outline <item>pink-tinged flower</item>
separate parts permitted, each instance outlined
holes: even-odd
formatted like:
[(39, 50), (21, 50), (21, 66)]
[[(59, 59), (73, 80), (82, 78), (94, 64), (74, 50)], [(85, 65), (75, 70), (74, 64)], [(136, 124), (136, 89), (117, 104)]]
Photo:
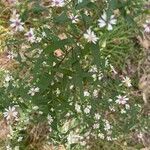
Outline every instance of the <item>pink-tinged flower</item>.
[(8, 51), (7, 58), (10, 59), (15, 59), (13, 58), (17, 57), (17, 54), (12, 51)]
[(123, 78), (122, 82), (126, 85), (124, 86), (131, 87), (132, 86), (131, 81), (132, 80), (128, 77), (123, 77)]
[(112, 26), (116, 24), (117, 20), (116, 20), (114, 15), (111, 15), (110, 18), (108, 18), (106, 13), (104, 12), (98, 21), (98, 24), (100, 28), (107, 26), (107, 30), (109, 30), (109, 31), (113, 29), (113, 27)]
[(149, 33), (150, 33), (150, 20), (146, 20), (146, 22), (143, 26), (144, 28), (144, 32)]
[(20, 15), (15, 13), (17, 12), (15, 11), (14, 10), (12, 17), (10, 18), (10, 22), (11, 22), (10, 26), (15, 32), (19, 31), (23, 31), (24, 29), (23, 25), (25, 24), (22, 22), (21, 21), (20, 17), (19, 19)]
[(7, 5), (14, 5), (19, 1), (17, 0), (2, 0), (3, 3)]
[(92, 43), (96, 44), (96, 43), (99, 38), (97, 37), (96, 36), (94, 32), (92, 31), (91, 31), (90, 27), (87, 31), (88, 32), (84, 34), (84, 38), (88, 41), (87, 42), (91, 43), (92, 41)]
[(64, 0), (52, 0), (51, 6), (54, 7), (63, 7), (65, 4)]
[(5, 117), (7, 121), (17, 120), (18, 118), (18, 112), (17, 112), (15, 107), (14, 106), (12, 107), (9, 106), (7, 110), (6, 108), (5, 111), (3, 114), (4, 114), (4, 119)]
[(60, 49), (56, 49), (54, 52), (54, 56), (58, 57), (59, 58), (63, 57), (64, 55), (63, 51)]
[(74, 24), (78, 22), (79, 22), (79, 18), (78, 17), (80, 16), (71, 14), (70, 13), (69, 17), (71, 20), (73, 24), (74, 22)]
[(127, 96), (122, 96), (121, 95), (117, 96), (117, 98), (116, 103), (120, 104), (125, 105), (129, 99), (130, 98), (125, 97)]
[(33, 30), (33, 28), (30, 28), (30, 29), (25, 35), (28, 41), (32, 43), (34, 43), (36, 40)]
[(34, 87), (30, 88), (30, 90), (28, 92), (29, 95), (33, 96), (37, 93), (38, 93), (40, 89), (38, 88), (40, 87)]

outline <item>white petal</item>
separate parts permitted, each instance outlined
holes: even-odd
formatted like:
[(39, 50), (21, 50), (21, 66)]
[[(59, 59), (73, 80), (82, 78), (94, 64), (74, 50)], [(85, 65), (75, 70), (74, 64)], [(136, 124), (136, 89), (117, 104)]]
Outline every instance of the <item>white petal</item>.
[(114, 19), (115, 16), (113, 15), (111, 15), (110, 19)]
[(19, 26), (19, 31), (23, 31), (24, 29), (24, 27), (23, 26)]
[(112, 25), (110, 24), (109, 23), (107, 28), (109, 31), (113, 29)]
[(99, 24), (98, 24), (101, 29), (102, 27), (106, 26), (106, 22), (102, 20), (99, 20)]
[(104, 12), (102, 16), (101, 15), (102, 19), (106, 21), (107, 20), (107, 16), (105, 12)]
[(12, 107), (12, 111), (16, 110), (15, 109), (15, 107)]
[(116, 24), (117, 20), (115, 19), (111, 19), (110, 22), (110, 24)]
[(150, 32), (150, 28), (148, 27), (146, 27), (144, 31), (148, 33)]
[(85, 33), (84, 36), (87, 40), (88, 37), (88, 34)]
[(12, 18), (11, 17), (10, 22), (15, 22), (16, 20)]
[(10, 27), (13, 28), (16, 26), (13, 22), (11, 25), (10, 23)]

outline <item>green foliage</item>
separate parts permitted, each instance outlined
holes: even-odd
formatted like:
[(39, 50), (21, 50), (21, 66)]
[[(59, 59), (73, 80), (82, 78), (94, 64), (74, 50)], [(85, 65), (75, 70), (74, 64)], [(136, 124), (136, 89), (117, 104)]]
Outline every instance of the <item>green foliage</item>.
[[(42, 0), (27, 0), (14, 5), (12, 9), (16, 9), (23, 24), (24, 31), (14, 31), (15, 27), (9, 30), (15, 32), (10, 35), (6, 42), (6, 47), (12, 50), (15, 61), (19, 64), (17, 69), (12, 72), (6, 72), (3, 81), (3, 85), (0, 89), (1, 100), (0, 107), (2, 112), (8, 112), (11, 110), (4, 110), (10, 106), (16, 108), (13, 111), (19, 112), (17, 116), (11, 116), (13, 121), (7, 117), (11, 114), (7, 114), (6, 119), (14, 131), (11, 136), (9, 144), (13, 147), (19, 145), (21, 149), (25, 149), (29, 146), (44, 142), (39, 138), (43, 136), (37, 133), (27, 132), (28, 127), (42, 122), (47, 124), (49, 128), (46, 141), (55, 145), (63, 144), (69, 149), (78, 149), (80, 146), (82, 150), (94, 145), (92, 142), (97, 141), (98, 148), (109, 149), (108, 145), (112, 145), (112, 149), (123, 149), (121, 145), (116, 144), (118, 140), (123, 139), (134, 131), (138, 132), (147, 130), (148, 123), (145, 118), (141, 113), (142, 105), (138, 98), (132, 94), (137, 86), (134, 82), (135, 76), (127, 71), (127, 61), (133, 59), (134, 63), (137, 61), (135, 45), (133, 39), (139, 30), (135, 20), (142, 11), (142, 0), (107, 0), (107, 2), (103, 0), (92, 1), (86, 0), (79, 2), (75, 0), (69, 1), (66, 0), (63, 7), (54, 6), (49, 2)], [(105, 11), (107, 18), (105, 27), (101, 28), (98, 22)], [(94, 41), (85, 36), (88, 32), (88, 28), (92, 31), (98, 39)], [(37, 143), (27, 139), (33, 134), (39, 139)], [(124, 77), (130, 77), (132, 86), (128, 85), (129, 81), (125, 81)], [(117, 23), (111, 23), (111, 19), (117, 19)], [(110, 32), (108, 24), (112, 26), (112, 30)], [(21, 143), (17, 138), (22, 137)], [(146, 126), (142, 126), (144, 120)], [(75, 16), (72, 19), (70, 14)]]

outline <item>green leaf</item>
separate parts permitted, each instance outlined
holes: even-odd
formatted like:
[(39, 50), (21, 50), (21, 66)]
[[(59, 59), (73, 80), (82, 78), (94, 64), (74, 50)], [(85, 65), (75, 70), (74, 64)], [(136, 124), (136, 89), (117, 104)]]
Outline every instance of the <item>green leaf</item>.
[(53, 19), (56, 24), (63, 24), (68, 22), (69, 20), (67, 15), (65, 11), (63, 12), (58, 16)]
[(76, 7), (76, 9), (81, 9), (88, 5), (90, 2), (90, 0), (83, 0), (83, 2), (78, 4)]

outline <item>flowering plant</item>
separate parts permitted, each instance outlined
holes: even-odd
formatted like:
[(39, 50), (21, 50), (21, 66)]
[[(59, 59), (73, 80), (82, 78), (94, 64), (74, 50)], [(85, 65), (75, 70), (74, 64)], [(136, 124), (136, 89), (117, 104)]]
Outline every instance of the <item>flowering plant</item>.
[(132, 92), (137, 84), (132, 82), (133, 73), (129, 74), (130, 70), (124, 68), (127, 58), (132, 59), (135, 51), (133, 42), (131, 37), (139, 30), (135, 26), (134, 18), (138, 15), (139, 11), (132, 9), (132, 6), (139, 8), (142, 1), (138, 0), (135, 2), (131, 1), (103, 0), (41, 0), (24, 1), (14, 0), (4, 1), (3, 4), (9, 6), (8, 10), (5, 10), (3, 15), (8, 14), (10, 19), (3, 19), (9, 29), (9, 36), (6, 42), (6, 48), (9, 53), (9, 59), (14, 60), (17, 66), (12, 71), (3, 69), (2, 84), (0, 92), (1, 96), (1, 100), (0, 107), (3, 112), (6, 123), (11, 127), (7, 149), (16, 148), (25, 149), (30, 147), (30, 149), (43, 149), (46, 145), (50, 147), (54, 146), (63, 145), (68, 149), (78, 148), (82, 150), (94, 147), (93, 142), (98, 140), (108, 144), (123, 139), (134, 130), (139, 131), (147, 129), (142, 128), (143, 124), (148, 125), (141, 113), (141, 104), (138, 99)]

